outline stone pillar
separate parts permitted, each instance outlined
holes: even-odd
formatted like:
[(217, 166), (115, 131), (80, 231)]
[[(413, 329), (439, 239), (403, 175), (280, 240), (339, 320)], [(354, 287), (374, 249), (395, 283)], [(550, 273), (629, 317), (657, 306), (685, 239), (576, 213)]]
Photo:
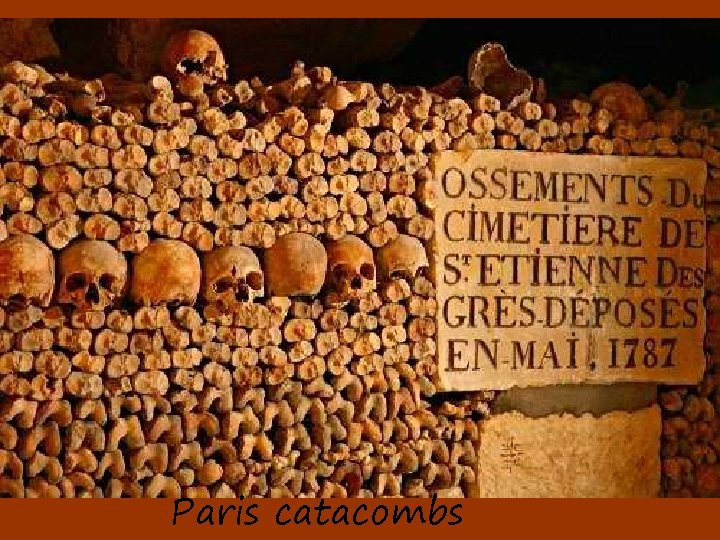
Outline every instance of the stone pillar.
[(513, 389), (500, 395), (495, 405), (495, 415), (482, 424), (479, 450), (477, 484), (471, 494), (477, 497), (653, 497), (658, 495), (660, 486), (660, 443), (661, 425), (660, 410), (656, 404), (657, 388), (653, 385), (628, 383), (609, 386), (593, 385)]

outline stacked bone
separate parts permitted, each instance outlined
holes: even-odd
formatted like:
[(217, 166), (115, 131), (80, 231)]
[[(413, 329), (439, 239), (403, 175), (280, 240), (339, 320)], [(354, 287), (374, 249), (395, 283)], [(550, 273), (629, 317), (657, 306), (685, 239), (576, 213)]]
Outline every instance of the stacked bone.
[(16, 496), (426, 495), (474, 481), (476, 423), (490, 396), (478, 396), (436, 406), (428, 401), (434, 393), (434, 293), (423, 243), (432, 237), (432, 184), (421, 129), (426, 123), (443, 124), (427, 91), (402, 94), (387, 86), (377, 89), (366, 83), (338, 83), (327, 68), (294, 69), (290, 79), (267, 87), (257, 80), (227, 85), (221, 51), (209, 36), (195, 32), (180, 34), (167, 46), (166, 73), (141, 86), (111, 77), (83, 82), (15, 62), (3, 68), (0, 199), (2, 203), (0, 372), (3, 492)]
[(590, 102), (545, 103), (541, 85), (510, 65), (498, 45), (485, 46), (472, 58), (467, 99), (459, 98), (453, 81), (433, 91), (337, 81), (329, 69), (295, 66), (289, 79), (267, 86), (257, 79), (228, 84), (222, 51), (207, 34), (186, 31), (172, 39), (166, 48), (164, 73), (141, 85), (110, 77), (84, 82), (16, 62), (3, 67), (0, 96), (0, 301), (0, 491), (13, 496), (424, 496), (473, 483), (478, 421), (487, 413), (492, 394), (436, 395), (434, 338), (436, 303), (425, 251), (433, 236), (434, 180), (427, 162), (432, 151), (491, 148), (636, 154), (698, 154), (718, 165), (712, 134), (668, 101), (649, 121), (649, 110), (633, 90), (618, 84), (599, 91)]
[[(662, 489), (664, 495), (674, 497), (720, 497), (720, 263), (720, 122), (714, 110), (684, 110), (681, 105), (685, 87), (679, 86), (677, 95), (668, 98), (651, 87), (639, 92), (627, 84), (609, 83), (598, 88), (586, 99), (575, 99), (541, 104), (547, 119), (539, 121), (535, 130), (542, 135), (548, 133), (554, 135), (540, 144), (540, 151), (697, 158), (706, 161), (708, 169), (706, 196), (707, 224), (707, 263), (706, 286), (707, 331), (706, 338), (706, 371), (700, 385), (688, 387), (667, 387), (660, 390), (659, 403), (663, 410), (662, 445)], [(478, 51), (471, 61), (471, 83), (473, 62), (477, 65), (477, 78), (493, 95), (504, 96), (506, 101), (530, 92), (532, 81), (509, 65), (498, 46), (488, 45)], [(496, 147), (538, 149), (522, 143), (522, 125), (512, 131), (518, 136), (517, 145), (512, 139), (500, 140), (496, 134)], [(490, 77), (481, 67), (492, 65), (503, 77)], [(533, 133), (525, 131), (525, 141), (537, 139)], [(529, 111), (532, 105), (526, 102), (520, 106)], [(488, 57), (484, 62), (478, 62), (484, 55)]]
[(650, 87), (640, 94), (626, 84), (611, 83), (596, 89), (589, 103), (570, 101), (571, 114), (558, 124), (561, 130), (566, 133), (567, 150), (608, 154), (697, 158), (706, 161), (708, 169), (706, 194), (707, 234), (706, 306), (708, 318), (706, 340), (706, 371), (700, 385), (688, 387), (666, 387), (660, 389), (659, 402), (663, 412), (662, 441), (662, 489), (664, 495), (672, 497), (720, 497), (720, 414), (720, 360), (717, 334), (720, 309), (718, 302), (720, 245), (717, 225), (720, 199), (720, 131), (714, 110), (683, 110), (681, 105), (684, 88), (680, 87), (676, 96), (668, 98)]
[[(720, 228), (718, 206), (720, 199), (718, 192), (720, 173), (720, 163), (715, 150), (706, 150), (703, 156), (708, 160), (709, 172), (706, 206), (708, 216), (706, 293), (707, 325), (705, 345), (708, 352), (706, 373), (698, 386), (664, 389), (660, 394), (659, 401), (664, 413), (662, 454), (664, 489), (669, 497), (720, 497), (720, 340), (720, 280)], [(709, 131), (701, 126), (694, 126), (692, 134), (706, 139), (709, 144), (720, 147), (720, 130), (716, 129)]]

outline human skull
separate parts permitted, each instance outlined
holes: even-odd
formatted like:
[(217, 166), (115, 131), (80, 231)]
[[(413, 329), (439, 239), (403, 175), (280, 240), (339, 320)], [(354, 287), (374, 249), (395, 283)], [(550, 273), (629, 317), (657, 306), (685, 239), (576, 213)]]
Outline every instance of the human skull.
[(264, 252), (264, 267), (267, 287), (269, 294), (288, 297), (299, 296), (315, 296), (320, 292), (325, 280), (327, 265), (327, 256), (326, 251), (322, 243), (312, 236), (305, 233), (291, 233), (279, 237), (273, 245)]
[(430, 269), (425, 248), (419, 239), (409, 235), (401, 234), (378, 250), (377, 260), (378, 276), (382, 281), (396, 277), (402, 277), (411, 281), (423, 270)]
[(106, 241), (92, 240), (80, 240), (71, 244), (60, 254), (58, 267), (59, 267), (60, 280), (57, 298), (59, 304), (73, 304), (77, 309), (85, 311), (97, 311), (113, 305), (121, 299), (126, 289), (127, 279), (127, 262), (124, 256)]
[(215, 249), (205, 254), (202, 262), (203, 284), (203, 297), (206, 302), (216, 304), (228, 311), (235, 311), (241, 304), (251, 302), (256, 298), (264, 296), (264, 276), (258, 258), (250, 248), (242, 246), (230, 246)]
[(628, 84), (620, 82), (610, 82), (595, 88), (591, 94), (590, 99), (600, 107), (606, 109), (612, 113), (616, 119), (624, 120), (629, 122), (638, 124), (646, 120), (648, 116), (647, 104), (639, 92), (632, 86)]
[(31, 235), (21, 234), (11, 236), (0, 243), (0, 304), (18, 308), (34, 305), (46, 307), (50, 304), (55, 286), (55, 265), (52, 252), (45, 244)]
[(468, 83), (472, 91), (476, 93), (486, 93), (499, 99), (503, 108), (510, 110), (521, 103), (528, 101), (532, 95), (533, 85), (533, 78), (525, 71), (517, 68), (511, 64), (502, 45), (495, 43), (487, 43), (472, 53), (468, 63)]
[(376, 271), (372, 249), (362, 240), (356, 236), (347, 235), (340, 239), (326, 244), (328, 259), (328, 268), (326, 283), (329, 295), (328, 300), (333, 303), (344, 303), (358, 298), (375, 289), (376, 281)]
[(201, 268), (199, 259), (195, 251), (187, 244), (178, 240), (160, 239), (152, 242), (139, 254), (132, 260), (132, 275), (130, 293), (131, 299), (135, 304), (146, 306), (168, 304), (177, 305), (194, 303), (200, 290), (201, 276)]
[(227, 67), (224, 56), (216, 40), (206, 32), (191, 29), (178, 32), (171, 37), (166, 44), (162, 56), (161, 66), (165, 75), (173, 81), (178, 82), (182, 79), (192, 74), (199, 76), (203, 83), (210, 85), (227, 80)]

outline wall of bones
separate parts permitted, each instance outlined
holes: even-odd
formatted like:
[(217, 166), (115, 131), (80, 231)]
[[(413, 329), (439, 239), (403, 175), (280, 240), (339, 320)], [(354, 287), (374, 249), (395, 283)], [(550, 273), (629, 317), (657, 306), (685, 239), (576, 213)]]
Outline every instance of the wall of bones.
[(708, 371), (700, 386), (663, 389), (663, 490), (668, 496), (720, 494), (720, 434), (717, 343), (720, 229), (714, 225), (720, 193), (720, 134), (709, 111), (685, 111), (679, 97), (609, 82), (585, 98), (550, 102), (541, 82), (511, 65), (498, 45), (487, 45), (473, 54), (466, 82), (455, 78), (434, 89), (338, 81), (329, 68), (295, 65), (287, 79), (269, 85), (258, 79), (228, 81), (224, 54), (211, 36), (193, 31), (175, 34), (164, 49), (161, 74), (139, 84), (111, 76), (85, 81), (15, 60), (0, 70), (0, 493), (11, 497), (408, 496), (473, 494), (480, 424), (490, 413), (494, 392), (438, 394), (436, 384), (434, 284), (428, 266), (434, 231), (432, 216), (435, 184), (429, 161), (435, 151), (489, 148), (526, 151), (700, 157), (708, 162)]

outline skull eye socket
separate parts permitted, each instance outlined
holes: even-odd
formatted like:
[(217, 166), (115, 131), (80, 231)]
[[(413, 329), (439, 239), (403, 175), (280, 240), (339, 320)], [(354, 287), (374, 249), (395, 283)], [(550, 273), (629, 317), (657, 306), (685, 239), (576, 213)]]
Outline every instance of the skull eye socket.
[(71, 292), (84, 289), (87, 285), (87, 281), (84, 275), (79, 273), (69, 275), (66, 281), (66, 289)]
[(401, 279), (410, 280), (411, 278), (410, 272), (404, 269), (397, 269), (389, 273), (388, 277), (391, 279)]
[(260, 272), (252, 271), (246, 275), (246, 282), (249, 287), (254, 291), (258, 291), (262, 288), (263, 284), (263, 276)]
[(178, 71), (184, 74), (201, 73), (204, 69), (204, 65), (203, 61), (197, 59), (191, 58), (185, 58), (179, 62), (178, 67)]
[(117, 281), (115, 276), (108, 274), (103, 274), (99, 280), (99, 285), (104, 289), (112, 292), (113, 288)]
[(213, 291), (217, 294), (222, 294), (232, 289), (233, 289), (234, 285), (232, 280), (228, 278), (221, 278), (212, 285)]
[(360, 267), (359, 273), (364, 279), (371, 280), (375, 279), (375, 268), (373, 264), (367, 263), (363, 263)]
[(8, 303), (8, 307), (11, 311), (15, 311), (20, 310), (24, 308), (28, 305), (28, 299), (22, 293), (18, 293), (10, 296), (7, 301)]
[(332, 275), (336, 281), (343, 281), (352, 278), (354, 273), (350, 267), (344, 264), (338, 264), (332, 268)]

